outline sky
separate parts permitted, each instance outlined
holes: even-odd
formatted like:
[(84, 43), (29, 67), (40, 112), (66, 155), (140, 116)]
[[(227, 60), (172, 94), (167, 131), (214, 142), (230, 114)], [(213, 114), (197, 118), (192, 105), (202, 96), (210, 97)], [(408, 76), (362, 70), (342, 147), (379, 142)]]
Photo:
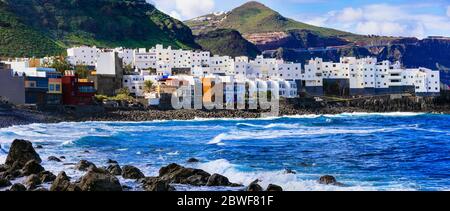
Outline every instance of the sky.
[[(334, 28), (359, 34), (369, 35), (399, 36), (424, 38), (428, 36), (446, 36), (450, 37), (450, 0), (435, 0), (431, 1), (409, 0), (297, 0), (260, 0), (258, 1), (277, 11), (284, 16), (303, 22), (318, 26)], [(162, 11), (180, 20), (186, 20), (214, 12), (229, 11), (247, 2), (247, 0), (146, 0)]]

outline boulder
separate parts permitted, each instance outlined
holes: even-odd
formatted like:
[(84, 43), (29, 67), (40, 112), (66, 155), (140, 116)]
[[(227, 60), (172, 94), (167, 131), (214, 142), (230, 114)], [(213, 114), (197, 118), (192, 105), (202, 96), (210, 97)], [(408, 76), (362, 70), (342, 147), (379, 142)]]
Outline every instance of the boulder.
[(296, 174), (296, 171), (292, 170), (293, 169), (286, 168), (284, 172), (286, 174)]
[(171, 187), (169, 181), (163, 180), (157, 177), (148, 177), (146, 178), (145, 178), (141, 181), (143, 185), (144, 190), (148, 191), (159, 192), (175, 191), (175, 188)]
[(209, 178), (206, 185), (209, 186), (230, 186), (231, 184), (228, 179), (228, 178), (222, 175), (218, 174), (214, 174), (209, 177)]
[(65, 172), (60, 172), (56, 178), (53, 182), (50, 188), (50, 191), (59, 191), (57, 192), (66, 191), (76, 191), (80, 189), (74, 184), (70, 183), (70, 179), (66, 174)]
[(112, 164), (107, 167), (107, 170), (113, 175), (118, 176), (122, 175), (122, 171), (121, 167), (118, 164), (114, 163), (116, 164)]
[(114, 160), (110, 159), (108, 159), (107, 162), (107, 164), (118, 164), (118, 162)]
[(139, 169), (135, 167), (130, 165), (127, 165), (122, 167), (122, 177), (126, 179), (140, 179), (145, 177), (145, 176)]
[(197, 186), (203, 186), (207, 184), (208, 180), (211, 175), (203, 170), (190, 168), (186, 168), (177, 164), (174, 163), (162, 168), (161, 168), (159, 172), (159, 176), (164, 180), (171, 182), (169, 183), (187, 184)]
[(258, 192), (263, 191), (263, 188), (258, 184), (260, 181), (261, 180), (256, 180), (249, 184), (248, 188), (247, 186), (247, 191), (254, 192)]
[(191, 158), (186, 161), (189, 163), (195, 163), (199, 162), (199, 160), (195, 158)]
[(48, 171), (44, 171), (39, 174), (40, 179), (42, 183), (53, 182), (56, 178), (56, 177), (53, 173)]
[(278, 186), (279, 185), (269, 184), (266, 190), (267, 191), (279, 192), (283, 191), (282, 187)]
[(38, 174), (46, 170), (41, 166), (39, 162), (35, 160), (29, 160), (22, 169), (23, 175), (28, 176), (32, 174)]
[(100, 192), (107, 191), (122, 191), (122, 187), (118, 179), (107, 171), (103, 170), (104, 169), (91, 168), (81, 179), (79, 186), (80, 187), (82, 191), (102, 191)]
[(35, 160), (36, 162), (41, 163), (41, 159), (33, 147), (31, 142), (24, 140), (15, 139), (13, 142), (8, 153), (5, 164), (8, 166), (12, 166), (15, 162), (21, 167), (23, 167), (27, 162), (31, 160)]
[(2, 164), (0, 166), (0, 173), (3, 172), (7, 171), (9, 169), (6, 165)]
[(25, 186), (21, 184), (17, 183), (13, 185), (12, 185), (10, 189), (9, 190), (9, 191), (22, 192), (26, 191), (27, 190)]
[(37, 188), (41, 183), (41, 180), (39, 176), (35, 174), (31, 174), (33, 175), (28, 176), (24, 182), (24, 183), (28, 190), (33, 190)]
[(318, 184), (329, 185), (341, 185), (341, 183), (338, 183), (335, 177), (330, 175), (326, 175), (321, 177), (320, 177), (318, 182), (320, 183)]
[(97, 167), (93, 163), (86, 160), (81, 160), (76, 164), (75, 169), (81, 171), (89, 171), (87, 170), (91, 167)]
[(48, 161), (61, 162), (62, 162), (61, 159), (58, 158), (54, 156), (50, 156), (49, 158), (48, 156)]
[(43, 146), (41, 145), (36, 145), (36, 147), (34, 148), (39, 149), (43, 149)]
[(11, 185), (11, 183), (8, 179), (4, 178), (1, 178), (0, 176), (0, 188), (7, 187)]

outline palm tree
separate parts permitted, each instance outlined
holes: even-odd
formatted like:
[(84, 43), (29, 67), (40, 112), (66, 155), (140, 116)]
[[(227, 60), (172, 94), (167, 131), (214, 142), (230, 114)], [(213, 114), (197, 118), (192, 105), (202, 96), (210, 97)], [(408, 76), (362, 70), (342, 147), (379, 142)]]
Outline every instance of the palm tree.
[(153, 85), (153, 81), (149, 80), (146, 80), (144, 83), (144, 91), (145, 93), (149, 93), (153, 91), (154, 89)]

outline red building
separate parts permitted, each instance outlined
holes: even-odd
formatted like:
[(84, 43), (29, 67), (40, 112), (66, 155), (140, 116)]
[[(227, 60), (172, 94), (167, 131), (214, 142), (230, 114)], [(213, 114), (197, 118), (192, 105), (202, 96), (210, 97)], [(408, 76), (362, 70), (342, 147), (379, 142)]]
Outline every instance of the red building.
[(91, 105), (94, 101), (94, 97), (96, 93), (95, 86), (94, 82), (80, 81), (76, 75), (69, 71), (62, 77), (63, 99), (63, 105)]

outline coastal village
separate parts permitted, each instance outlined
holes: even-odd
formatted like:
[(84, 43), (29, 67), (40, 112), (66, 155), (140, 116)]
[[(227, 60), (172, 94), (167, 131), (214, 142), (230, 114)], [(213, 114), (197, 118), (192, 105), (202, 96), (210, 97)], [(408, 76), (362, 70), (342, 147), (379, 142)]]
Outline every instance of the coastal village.
[[(223, 103), (234, 105), (237, 101), (250, 96), (249, 83), (257, 84), (254, 91), (258, 93), (277, 90), (280, 97), (291, 99), (296, 98), (313, 98), (320, 101), (323, 96), (349, 97), (354, 98), (366, 96), (391, 95), (426, 96), (439, 96), (441, 87), (439, 71), (422, 68), (407, 69), (400, 62), (379, 61), (375, 58), (342, 57), (339, 62), (325, 61), (320, 58), (311, 59), (305, 64), (287, 62), (280, 59), (258, 56), (253, 59), (244, 56), (236, 57), (213, 55), (209, 52), (177, 49), (158, 45), (150, 49), (141, 48), (137, 49), (116, 48), (108, 49), (86, 46), (80, 46), (67, 49), (67, 57), (27, 58), (4, 59), (0, 64), (0, 95), (4, 100), (17, 105), (34, 105), (44, 108), (54, 108), (62, 105), (71, 106), (91, 105), (100, 102), (114, 107), (118, 101), (138, 102), (143, 105), (166, 109), (171, 107), (171, 96), (182, 86), (192, 87), (186, 95), (199, 96), (203, 103), (210, 102), (215, 98), (207, 92), (216, 84), (223, 83)], [(200, 91), (193, 92), (196, 86), (201, 86)], [(270, 86), (261, 86), (262, 82)]]

